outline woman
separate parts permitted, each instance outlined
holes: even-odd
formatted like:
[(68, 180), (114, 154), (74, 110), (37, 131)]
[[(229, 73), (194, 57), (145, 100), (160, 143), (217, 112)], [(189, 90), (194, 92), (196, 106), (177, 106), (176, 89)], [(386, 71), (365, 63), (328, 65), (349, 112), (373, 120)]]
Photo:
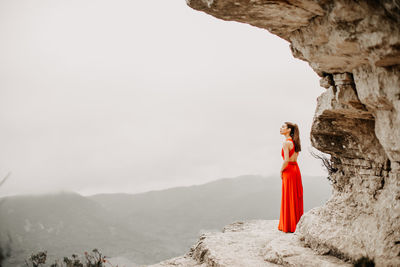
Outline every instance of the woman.
[(299, 130), (297, 125), (289, 122), (285, 122), (280, 129), (280, 134), (284, 135), (286, 140), (283, 144), (282, 152), (283, 162), (280, 173), (282, 181), (282, 195), (280, 215), (278, 230), (285, 232), (294, 232), (297, 224), (303, 214), (303, 189), (300, 171), (297, 162), (298, 153), (301, 151), (301, 146), (299, 136)]

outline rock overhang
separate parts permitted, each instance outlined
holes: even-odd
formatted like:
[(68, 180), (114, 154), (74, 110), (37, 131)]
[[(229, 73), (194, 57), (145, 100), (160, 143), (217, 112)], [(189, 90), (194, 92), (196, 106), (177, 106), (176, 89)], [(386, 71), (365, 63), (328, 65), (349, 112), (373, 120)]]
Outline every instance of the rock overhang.
[[(330, 174), (333, 182), (333, 196), (325, 205), (303, 215), (298, 225), (299, 233), (309, 246), (322, 253), (330, 253), (353, 261), (362, 256), (366, 256), (374, 260), (377, 265), (388, 266), (400, 266), (400, 65), (400, 0), (367, 1), (331, 0), (282, 1), (244, 0), (191, 0), (186, 3), (193, 8), (224, 20), (241, 22), (265, 29), (289, 42), (291, 51), (294, 57), (308, 62), (310, 66), (321, 78), (321, 85), (326, 89), (318, 98), (310, 136), (312, 145), (321, 151), (331, 155), (331, 163), (335, 172)], [(345, 240), (339, 237), (346, 236)]]

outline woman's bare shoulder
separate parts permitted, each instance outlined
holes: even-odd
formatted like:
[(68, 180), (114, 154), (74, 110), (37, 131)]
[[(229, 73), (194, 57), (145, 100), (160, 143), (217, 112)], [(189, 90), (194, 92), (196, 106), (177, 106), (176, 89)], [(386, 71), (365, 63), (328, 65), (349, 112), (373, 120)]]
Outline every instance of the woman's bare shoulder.
[(284, 141), (282, 145), (284, 146), (282, 147), (290, 147), (291, 141)]

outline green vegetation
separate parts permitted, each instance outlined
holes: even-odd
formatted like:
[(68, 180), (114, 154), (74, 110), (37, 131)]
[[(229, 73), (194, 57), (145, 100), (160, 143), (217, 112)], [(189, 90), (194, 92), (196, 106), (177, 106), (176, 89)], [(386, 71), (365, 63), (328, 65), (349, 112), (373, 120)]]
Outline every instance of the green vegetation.
[[(49, 266), (52, 267), (103, 267), (107, 262), (110, 266), (114, 266), (107, 260), (105, 255), (104, 257), (96, 248), (92, 250), (93, 254), (86, 252), (84, 252), (85, 259), (83, 260), (86, 262), (81, 262), (78, 255), (72, 254), (72, 258), (64, 257), (62, 262), (59, 260), (57, 260)], [(25, 261), (27, 266), (37, 267), (41, 266), (46, 263), (47, 255), (47, 251), (42, 251), (35, 254), (32, 254), (29, 259)], [(113, 267), (119, 267), (118, 266)]]

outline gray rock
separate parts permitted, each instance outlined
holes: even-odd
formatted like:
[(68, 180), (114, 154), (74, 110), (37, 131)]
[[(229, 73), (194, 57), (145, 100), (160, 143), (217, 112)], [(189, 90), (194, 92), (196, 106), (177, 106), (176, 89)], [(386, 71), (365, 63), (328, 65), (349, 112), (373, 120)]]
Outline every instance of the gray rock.
[(166, 267), (170, 266), (193, 267), (207, 267), (211, 266), (226, 267), (263, 267), (284, 265), (285, 266), (300, 266), (315, 267), (324, 266), (328, 267), (343, 266), (351, 266), (351, 264), (329, 255), (320, 255), (316, 253), (310, 248), (304, 246), (297, 233), (285, 233), (277, 229), (278, 225), (278, 220), (250, 220), (245, 222), (236, 222), (229, 225), (225, 226), (222, 232), (209, 232), (201, 235), (198, 242), (191, 248), (189, 252), (182, 256), (173, 258), (147, 267)]
[[(333, 192), (331, 199), (324, 206), (316, 208), (304, 214), (298, 225), (298, 233), (305, 243), (320, 254), (329, 253), (354, 262), (361, 257), (367, 257), (373, 260), (377, 266), (400, 266), (400, 0), (368, 1), (326, 0), (289, 1), (235, 0), (189, 0), (188, 5), (197, 10), (202, 11), (224, 20), (232, 20), (249, 24), (269, 31), (290, 42), (290, 48), (294, 57), (308, 62), (310, 66), (322, 78), (321, 85), (327, 89), (318, 98), (311, 133), (311, 143), (316, 148), (331, 155), (331, 173)], [(276, 260), (280, 264), (289, 264)]]

